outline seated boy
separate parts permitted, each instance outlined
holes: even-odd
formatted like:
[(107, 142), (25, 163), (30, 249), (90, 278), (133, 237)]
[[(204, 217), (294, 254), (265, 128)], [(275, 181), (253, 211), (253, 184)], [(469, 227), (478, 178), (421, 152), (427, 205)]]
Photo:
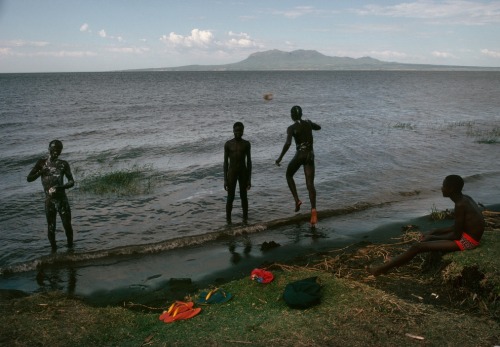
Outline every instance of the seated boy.
[(413, 245), (404, 253), (392, 259), (388, 262), (378, 267), (374, 267), (367, 269), (371, 274), (375, 276), (386, 273), (393, 268), (398, 267), (407, 263), (415, 257), (418, 253), (433, 251), (443, 251), (447, 252), (468, 250), (477, 247), (484, 231), (485, 223), (483, 216), (476, 202), (469, 196), (462, 194), (462, 189), (464, 185), (463, 179), (457, 175), (450, 175), (445, 178), (441, 189), (443, 196), (451, 199), (455, 204), (455, 223), (450, 227), (433, 230), (427, 233), (423, 233), (421, 241)]

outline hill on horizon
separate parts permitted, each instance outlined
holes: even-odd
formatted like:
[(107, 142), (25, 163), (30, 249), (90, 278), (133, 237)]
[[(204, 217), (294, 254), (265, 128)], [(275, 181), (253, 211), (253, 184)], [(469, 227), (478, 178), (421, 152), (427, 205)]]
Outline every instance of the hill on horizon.
[(356, 58), (327, 56), (315, 50), (296, 50), (289, 52), (274, 49), (266, 51), (253, 53), (243, 60), (235, 63), (216, 65), (190, 65), (175, 67), (139, 69), (133, 71), (285, 71), (295, 70), (299, 71), (344, 70), (406, 70), (410, 71), (414, 70), (423, 71), (500, 71), (500, 67), (482, 67), (441, 65), (409, 64), (383, 61), (369, 57)]

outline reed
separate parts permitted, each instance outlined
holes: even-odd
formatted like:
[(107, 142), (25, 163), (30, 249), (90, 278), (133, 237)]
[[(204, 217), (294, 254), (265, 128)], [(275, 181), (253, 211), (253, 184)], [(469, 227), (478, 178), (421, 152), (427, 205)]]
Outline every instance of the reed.
[(414, 130), (416, 126), (410, 123), (406, 123), (398, 122), (392, 126), (394, 128), (399, 129), (410, 130)]
[(469, 121), (456, 121), (458, 122), (453, 122), (449, 124), (448, 123), (448, 128), (464, 127), (468, 127), (469, 128), (473, 127), (474, 123), (475, 122)]
[(480, 130), (474, 129), (470, 126), (467, 131), (467, 136), (473, 137), (477, 138), (475, 142), (485, 144), (493, 144), (500, 143), (500, 127), (495, 127), (491, 129), (487, 130)]
[(100, 194), (98, 195), (107, 194), (132, 195), (146, 194), (151, 192), (154, 186), (152, 176), (147, 174), (152, 169), (148, 166), (135, 166), (129, 168), (107, 172), (102, 172), (92, 173), (83, 177), (80, 181), (78, 187), (81, 192), (87, 193)]
[(435, 221), (439, 220), (452, 219), (454, 218), (453, 211), (451, 211), (447, 209), (443, 211), (438, 210), (434, 204), (431, 209), (430, 218)]

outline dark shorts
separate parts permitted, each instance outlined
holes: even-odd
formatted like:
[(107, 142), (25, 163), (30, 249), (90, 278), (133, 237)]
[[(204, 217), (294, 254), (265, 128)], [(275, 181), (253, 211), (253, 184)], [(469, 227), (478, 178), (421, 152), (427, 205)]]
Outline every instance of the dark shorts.
[(310, 165), (314, 166), (314, 152), (311, 150), (301, 150), (297, 151), (292, 161), (296, 165)]

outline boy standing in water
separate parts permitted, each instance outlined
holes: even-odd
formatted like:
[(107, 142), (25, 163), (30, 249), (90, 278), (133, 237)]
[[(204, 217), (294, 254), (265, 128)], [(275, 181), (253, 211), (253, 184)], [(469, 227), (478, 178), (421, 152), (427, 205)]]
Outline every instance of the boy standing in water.
[(378, 267), (367, 269), (371, 274), (376, 276), (383, 274), (396, 267), (406, 264), (418, 254), (423, 252), (442, 251), (448, 252), (469, 250), (477, 247), (484, 231), (485, 223), (483, 216), (476, 202), (469, 196), (462, 194), (462, 189), (464, 185), (463, 179), (457, 175), (450, 175), (445, 178), (441, 188), (443, 196), (451, 199), (455, 204), (455, 223), (450, 227), (438, 229), (423, 234), (421, 241), (413, 245), (404, 253), (396, 257), (390, 261)]
[(245, 223), (248, 219), (248, 203), (247, 192), (251, 187), (251, 173), (252, 169), (251, 154), (251, 146), (249, 141), (242, 139), (244, 131), (244, 125), (240, 122), (236, 122), (233, 126), (234, 138), (226, 142), (224, 148), (224, 188), (228, 193), (226, 207), (226, 221), (231, 224), (231, 216), (237, 181), (239, 184), (239, 190), (243, 213), (243, 220)]
[[(39, 159), (27, 177), (28, 182), (34, 181), (40, 176), (45, 194), (45, 210), (48, 227), (48, 236), (53, 252), (57, 249), (55, 236), (56, 226), (56, 217), (58, 212), (59, 214), (66, 234), (68, 247), (73, 247), (73, 231), (71, 223), (71, 210), (65, 190), (74, 186), (74, 180), (69, 165), (66, 161), (58, 159), (64, 146), (60, 140), (52, 140), (49, 145), (49, 158)], [(64, 175), (67, 179), (67, 183), (64, 185)]]
[(291, 117), (294, 122), (287, 130), (287, 137), (281, 153), (279, 157), (276, 161), (276, 165), (280, 165), (281, 160), (288, 150), (291, 145), (293, 136), (296, 146), (296, 154), (289, 164), (286, 173), (286, 179), (290, 190), (295, 201), (295, 212), (298, 212), (302, 203), (298, 196), (296, 186), (293, 177), (300, 167), (304, 166), (304, 172), (311, 205), (311, 218), (310, 222), (313, 227), (317, 222), (316, 199), (316, 192), (314, 184), (315, 168), (313, 145), (313, 138), (312, 131), (322, 129), (319, 125), (309, 120), (302, 120), (302, 110), (300, 106), (293, 106), (291, 110)]

